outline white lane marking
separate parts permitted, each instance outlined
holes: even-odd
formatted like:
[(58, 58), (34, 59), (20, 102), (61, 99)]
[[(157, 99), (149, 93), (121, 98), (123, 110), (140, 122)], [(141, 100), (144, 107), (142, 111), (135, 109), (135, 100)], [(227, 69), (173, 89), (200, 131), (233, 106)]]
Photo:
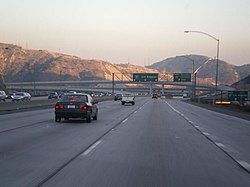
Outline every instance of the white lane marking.
[(201, 132), (203, 129), (202, 127), (198, 127), (198, 128)]
[(249, 171), (250, 171), (250, 164), (245, 161), (241, 160), (236, 160), (240, 165)]
[(87, 155), (93, 150), (101, 143), (103, 142), (100, 140), (98, 141), (90, 147), (83, 153), (82, 152), (82, 156), (86, 156)]
[(138, 109), (141, 110), (143, 108), (141, 107)]
[(207, 136), (210, 136), (210, 134), (206, 132), (203, 131), (205, 130), (197, 125), (193, 125), (195, 124), (197, 124), (192, 121), (182, 113), (177, 110), (167, 102), (165, 103), (173, 110), (181, 116), (187, 121), (189, 121), (187, 122), (196, 128), (200, 130), (198, 131), (201, 131), (201, 133)]
[(128, 120), (128, 118), (124, 120), (121, 122), (124, 123)]
[(206, 132), (202, 132), (204, 135), (209, 136), (210, 134)]
[[(210, 134), (206, 132), (202, 131), (204, 129), (200, 127), (195, 123), (191, 121), (180, 112), (173, 107), (167, 102), (165, 103), (173, 110), (185, 119), (192, 125), (196, 128), (200, 130), (200, 132), (204, 134), (206, 136), (210, 136)], [(245, 169), (250, 172), (250, 164), (247, 162), (243, 160), (236, 160), (234, 157), (233, 160), (234, 160)], [(230, 155), (232, 155), (229, 153), (233, 150), (228, 150), (228, 149), (224, 144), (217, 142), (216, 142), (212, 139), (210, 137), (210, 141), (211, 139), (217, 146), (221, 148), (225, 151)]]
[(133, 112), (136, 113), (137, 113), (137, 111)]
[(173, 110), (177, 113), (181, 115), (184, 115), (182, 114), (168, 103), (168, 102), (165, 103)]
[(194, 124), (194, 122), (190, 120), (188, 122), (192, 124), (193, 126)]
[(219, 147), (224, 148), (226, 147), (224, 144), (217, 142), (214, 143)]

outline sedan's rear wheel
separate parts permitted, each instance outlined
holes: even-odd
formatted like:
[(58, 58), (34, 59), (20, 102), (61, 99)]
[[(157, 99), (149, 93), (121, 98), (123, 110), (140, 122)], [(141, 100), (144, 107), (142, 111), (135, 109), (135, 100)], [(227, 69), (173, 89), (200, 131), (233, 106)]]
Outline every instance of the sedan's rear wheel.
[(61, 122), (61, 117), (55, 116), (55, 122)]
[(93, 118), (93, 120), (97, 120), (98, 116), (98, 112), (96, 112), (96, 114)]
[(91, 113), (88, 114), (86, 119), (88, 123), (90, 123), (92, 119), (91, 120), (92, 116), (91, 118)]

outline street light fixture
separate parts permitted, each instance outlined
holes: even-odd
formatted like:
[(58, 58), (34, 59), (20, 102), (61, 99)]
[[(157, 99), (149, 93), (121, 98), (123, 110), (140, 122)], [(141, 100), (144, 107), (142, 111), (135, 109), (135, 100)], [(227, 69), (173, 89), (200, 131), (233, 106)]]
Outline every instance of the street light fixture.
[(214, 58), (210, 58), (208, 59), (200, 66), (193, 72), (194, 76), (194, 99), (196, 96), (196, 77), (197, 73), (201, 68), (202, 67), (206, 64), (211, 60)]
[(184, 31), (184, 33), (197, 33), (205, 35), (217, 41), (217, 54), (216, 69), (216, 75), (215, 80), (216, 78), (215, 83), (215, 90), (217, 94), (218, 86), (218, 73), (219, 57), (219, 39), (218, 39), (211, 35), (207, 33), (200, 31)]

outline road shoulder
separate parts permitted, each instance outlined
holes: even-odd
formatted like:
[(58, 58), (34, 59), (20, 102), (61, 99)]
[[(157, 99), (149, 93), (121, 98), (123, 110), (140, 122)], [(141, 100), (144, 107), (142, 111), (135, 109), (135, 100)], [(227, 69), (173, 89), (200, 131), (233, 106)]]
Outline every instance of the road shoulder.
[(233, 116), (250, 121), (250, 112), (248, 112), (240, 111), (239, 109), (229, 108), (226, 106), (217, 105), (213, 105), (201, 103), (193, 102), (189, 100), (183, 100), (183, 102), (203, 108), (205, 108), (209, 110), (225, 114), (232, 116)]

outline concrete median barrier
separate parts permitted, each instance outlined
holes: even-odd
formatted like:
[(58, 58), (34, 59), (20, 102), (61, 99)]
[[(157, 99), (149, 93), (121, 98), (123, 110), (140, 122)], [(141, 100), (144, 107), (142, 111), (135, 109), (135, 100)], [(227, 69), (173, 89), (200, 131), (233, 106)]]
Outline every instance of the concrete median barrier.
[[(38, 108), (36, 109), (43, 108), (47, 108), (52, 107), (56, 104), (57, 100), (58, 99), (53, 99), (47, 100), (49, 99), (45, 99), (41, 100), (34, 100), (26, 101), (8, 102), (0, 102), (0, 112), (10, 111), (14, 111), (16, 110)], [(105, 96), (101, 97), (96, 97), (93, 99), (99, 102), (108, 100), (112, 100), (114, 98), (111, 96)]]
[(29, 101), (25, 101), (9, 102), (4, 102), (0, 103), (0, 111), (8, 111), (22, 109), (30, 108), (35, 107), (49, 106), (53, 106), (57, 101), (58, 100), (33, 100)]

